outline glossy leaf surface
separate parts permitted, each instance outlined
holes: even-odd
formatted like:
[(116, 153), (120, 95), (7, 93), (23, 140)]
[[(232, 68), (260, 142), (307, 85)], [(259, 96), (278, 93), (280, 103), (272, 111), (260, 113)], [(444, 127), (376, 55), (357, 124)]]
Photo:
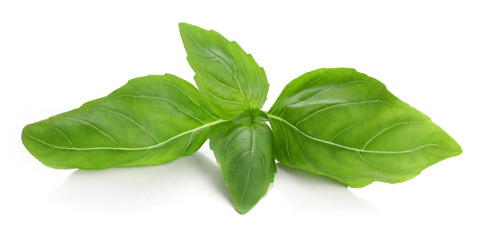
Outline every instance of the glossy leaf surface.
[(208, 108), (218, 116), (225, 119), (232, 119), (246, 109), (260, 109), (263, 105), (266, 99), (269, 85), (264, 71), (255, 61), (251, 55), (246, 53), (236, 42), (229, 41), (221, 35), (213, 30), (209, 31), (186, 23), (180, 23), (180, 31), (184, 46), (187, 52), (187, 58), (190, 65), (196, 74), (194, 78), (200, 91), (202, 99)]
[(249, 211), (265, 194), (271, 182), (273, 181), (276, 170), (275, 161), (273, 152), (274, 144), (273, 134), (264, 121), (266, 120), (265, 113), (258, 111), (245, 111), (233, 120), (216, 126), (210, 134), (210, 145), (221, 168), (224, 178), (225, 184), (228, 188), (235, 207), (238, 212), (243, 214)]
[(276, 147), (275, 156), (284, 165), (333, 178), (352, 187), (363, 187), (374, 181), (380, 181), (392, 183), (402, 182), (414, 177), (427, 167), (443, 159), (458, 155), (463, 151), (451, 137), (435, 124), (425, 115), (401, 101), (389, 92), (383, 84), (375, 79), (351, 69), (339, 68), (341, 69), (320, 69), (304, 74), (287, 85), (269, 112), (270, 121), (275, 137)]
[(101, 169), (118, 166), (133, 166), (162, 164), (176, 159), (183, 155), (190, 154), (197, 150), (206, 140), (209, 128), (222, 121), (215, 118), (201, 108), (198, 90), (191, 84), (173, 75), (168, 74), (161, 76), (149, 76), (133, 79), (123, 86), (106, 97), (89, 102), (79, 108), (27, 126), (23, 129), (22, 138), (23, 142), (29, 152), (47, 166), (55, 168)]

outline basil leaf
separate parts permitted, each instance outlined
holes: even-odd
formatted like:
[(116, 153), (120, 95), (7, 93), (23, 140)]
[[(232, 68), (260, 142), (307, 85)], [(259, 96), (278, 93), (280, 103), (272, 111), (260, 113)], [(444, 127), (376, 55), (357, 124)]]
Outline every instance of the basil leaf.
[(190, 65), (196, 74), (194, 78), (200, 91), (201, 95), (203, 101), (210, 110), (218, 116), (225, 119), (231, 119), (246, 109), (260, 109), (263, 105), (266, 99), (269, 85), (263, 68), (259, 67), (251, 55), (246, 53), (236, 42), (231, 42), (215, 31), (208, 31), (198, 27), (184, 23), (180, 23), (180, 31), (184, 46), (188, 55), (187, 59)]
[(339, 68), (341, 69), (320, 69), (304, 74), (287, 85), (274, 105), (269, 112), (270, 121), (275, 137), (276, 147), (275, 156), (284, 165), (333, 178), (351, 187), (362, 187), (374, 181), (380, 181), (392, 183), (402, 182), (414, 177), (427, 167), (446, 158), (458, 155), (463, 151), (459, 145), (447, 134), (422, 113), (403, 102), (390, 93), (382, 83), (352, 69)]
[(261, 111), (244, 111), (232, 121), (221, 124), (215, 127), (210, 134), (210, 145), (221, 168), (224, 178), (225, 184), (228, 188), (236, 210), (243, 215), (255, 206), (260, 199), (265, 195), (270, 184), (273, 180), (276, 171), (274, 155), (273, 153), (274, 143), (273, 135), (270, 129), (265, 123), (266, 118)]
[(202, 109), (197, 89), (189, 83), (173, 75), (167, 75), (161, 76), (149, 76), (137, 78), (130, 81), (124, 86), (105, 97), (87, 103), (77, 109), (57, 115), (45, 120), (26, 126), (22, 133), (22, 139), (25, 146), (32, 154), (47, 166), (54, 168), (102, 169), (117, 166), (133, 166), (162, 164), (176, 159), (180, 156), (193, 153), (203, 144), (207, 137), (209, 128), (224, 121), (218, 120)]

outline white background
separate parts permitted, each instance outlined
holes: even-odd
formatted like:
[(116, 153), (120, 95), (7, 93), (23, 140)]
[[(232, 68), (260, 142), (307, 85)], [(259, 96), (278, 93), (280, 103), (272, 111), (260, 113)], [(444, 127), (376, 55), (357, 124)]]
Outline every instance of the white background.
[[(131, 1), (2, 1), (0, 5), (0, 150), (0, 239), (249, 239), (298, 239), (483, 239), (484, 208), (482, 139), (483, 133), (484, 8), (481, 1), (313, 1)], [(348, 188), (332, 180), (279, 166), (274, 183), (266, 195), (252, 211), (242, 217), (233, 209), (219, 169), (207, 144), (197, 153), (162, 166), (115, 169), (96, 171), (56, 170), (44, 166), (27, 152), (20, 140), (22, 126), (80, 106), (84, 102), (104, 96), (133, 78), (150, 74), (173, 73), (193, 83), (193, 73), (188, 64), (178, 30), (178, 23), (183, 21), (218, 31), (231, 40), (235, 40), (265, 68), (271, 86), (264, 110), (268, 110), (286, 84), (303, 73), (322, 67), (351, 67), (383, 81), (392, 93), (428, 115), (460, 143), (464, 150), (463, 154), (432, 166), (410, 181), (398, 184), (375, 183), (360, 189)]]

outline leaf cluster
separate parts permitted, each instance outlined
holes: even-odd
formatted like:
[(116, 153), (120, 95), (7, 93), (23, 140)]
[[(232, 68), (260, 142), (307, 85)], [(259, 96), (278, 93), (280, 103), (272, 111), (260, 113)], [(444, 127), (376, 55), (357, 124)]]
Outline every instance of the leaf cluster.
[(236, 209), (241, 214), (247, 213), (264, 196), (276, 173), (276, 160), (283, 165), (335, 179), (351, 187), (363, 187), (375, 181), (394, 183), (409, 180), (434, 163), (462, 153), (460, 146), (428, 117), (391, 94), (380, 81), (349, 68), (319, 69), (306, 73), (290, 82), (267, 113), (260, 110), (266, 100), (269, 85), (263, 68), (235, 42), (229, 41), (218, 33), (181, 22), (180, 30), (188, 61), (195, 73), (194, 78), (198, 89), (188, 82), (171, 74), (148, 76), (132, 79), (125, 85), (105, 97), (91, 101), (78, 108), (26, 126), (22, 133), (22, 140), (29, 152), (47, 166), (60, 169), (104, 169), (114, 167), (140, 166), (164, 164), (195, 152), (208, 138)]

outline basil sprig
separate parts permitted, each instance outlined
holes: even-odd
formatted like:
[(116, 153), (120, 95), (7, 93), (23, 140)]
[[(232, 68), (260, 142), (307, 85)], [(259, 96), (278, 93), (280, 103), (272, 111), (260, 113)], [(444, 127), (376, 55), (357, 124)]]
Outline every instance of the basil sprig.
[(461, 147), (428, 117), (391, 94), (380, 81), (348, 68), (320, 69), (304, 74), (287, 85), (271, 109), (266, 113), (260, 110), (266, 99), (269, 85), (264, 70), (235, 42), (229, 41), (213, 30), (209, 31), (181, 22), (180, 30), (188, 61), (195, 73), (195, 79), (198, 89), (186, 81), (173, 75), (149, 76), (132, 79), (127, 84), (105, 97), (86, 103), (79, 108), (26, 126), (22, 133), (22, 141), (29, 152), (47, 166), (60, 169), (104, 169), (112, 167), (140, 166), (164, 164), (197, 151), (208, 138), (237, 211), (245, 215), (265, 194), (276, 173), (275, 160), (284, 165), (335, 179), (351, 187), (363, 187), (375, 181), (394, 183), (406, 181), (418, 175), (422, 170), (439, 161), (462, 153)]

